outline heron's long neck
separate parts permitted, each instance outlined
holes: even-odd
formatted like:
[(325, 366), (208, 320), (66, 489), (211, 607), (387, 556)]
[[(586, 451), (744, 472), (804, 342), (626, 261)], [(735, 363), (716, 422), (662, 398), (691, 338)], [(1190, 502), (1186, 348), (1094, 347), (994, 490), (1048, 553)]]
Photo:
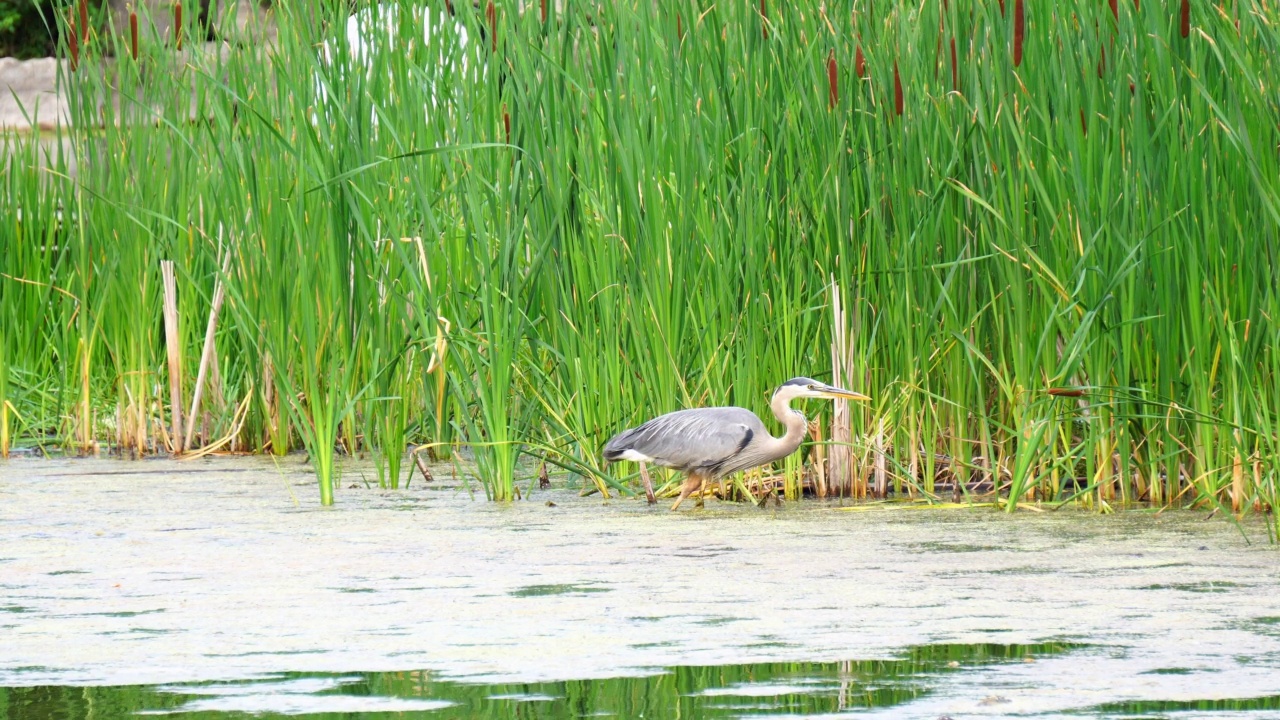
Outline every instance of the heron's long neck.
[(790, 400), (775, 394), (771, 402), (771, 409), (774, 415), (786, 428), (785, 434), (779, 438), (770, 438), (772, 446), (769, 453), (775, 460), (791, 454), (799, 447), (807, 432), (807, 424), (803, 415), (797, 410), (790, 408)]

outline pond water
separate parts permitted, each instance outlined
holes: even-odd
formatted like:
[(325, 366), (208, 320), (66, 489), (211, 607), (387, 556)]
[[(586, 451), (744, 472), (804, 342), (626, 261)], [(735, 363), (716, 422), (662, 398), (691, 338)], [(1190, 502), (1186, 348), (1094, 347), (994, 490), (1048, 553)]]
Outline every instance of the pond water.
[(1259, 525), (1240, 528), (1201, 512), (1139, 511), (1103, 516), (1073, 510), (1007, 515), (987, 509), (919, 510), (895, 506), (852, 513), (837, 503), (809, 501), (764, 509), (708, 501), (706, 509), (673, 513), (632, 498), (604, 500), (559, 487), (501, 506), (437, 468), (438, 481), (395, 492), (378, 490), (371, 466), (348, 465), (336, 508), (319, 508), (309, 468), (293, 457), (175, 461), (15, 460), (0, 464), (0, 718), (109, 718), (144, 713), (216, 718), (249, 716), (388, 717), (953, 717), (1280, 717), (1280, 556)]

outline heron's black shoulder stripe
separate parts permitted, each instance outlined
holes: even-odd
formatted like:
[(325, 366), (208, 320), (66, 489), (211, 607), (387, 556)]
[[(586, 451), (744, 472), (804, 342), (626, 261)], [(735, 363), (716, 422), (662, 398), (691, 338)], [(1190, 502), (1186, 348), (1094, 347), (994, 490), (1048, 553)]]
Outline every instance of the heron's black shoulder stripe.
[(751, 441), (754, 435), (754, 431), (750, 428), (746, 428), (745, 435), (739, 443), (734, 453), (735, 455), (742, 452)]

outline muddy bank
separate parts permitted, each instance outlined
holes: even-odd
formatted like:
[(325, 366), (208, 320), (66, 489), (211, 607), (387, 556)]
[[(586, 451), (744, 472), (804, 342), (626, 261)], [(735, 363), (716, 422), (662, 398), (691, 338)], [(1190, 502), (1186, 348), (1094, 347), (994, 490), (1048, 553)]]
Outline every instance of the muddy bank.
[(1120, 699), (1192, 699), (1280, 695), (1280, 556), (1256, 527), (1252, 546), (1231, 524), (1177, 511), (1100, 516), (1070, 511), (1009, 516), (985, 510), (847, 512), (815, 501), (764, 510), (709, 501), (705, 510), (674, 513), (631, 499), (601, 501), (558, 486), (511, 505), (494, 505), (446, 479), (390, 493), (365, 487), (376, 475), (364, 465), (347, 468), (336, 508), (318, 508), (312, 474), (297, 458), (202, 461), (13, 460), (0, 467), (0, 685), (147, 684), (247, 677), (277, 671), (334, 672), (429, 669), (446, 678), (494, 681), (536, 681), (642, 674), (663, 666), (888, 657), (905, 647), (944, 643), (1031, 643), (1054, 640), (1088, 645), (1088, 649), (971, 677), (928, 703), (927, 710), (975, 712), (993, 691), (1010, 700), (998, 712), (1055, 712)]

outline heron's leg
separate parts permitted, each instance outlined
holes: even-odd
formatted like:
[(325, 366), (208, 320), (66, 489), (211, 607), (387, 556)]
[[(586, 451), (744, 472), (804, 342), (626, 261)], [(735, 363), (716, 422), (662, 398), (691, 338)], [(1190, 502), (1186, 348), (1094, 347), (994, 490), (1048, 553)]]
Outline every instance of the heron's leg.
[(687, 474), (681, 489), (681, 494), (670, 510), (675, 511), (694, 489), (698, 487), (701, 481), (697, 474)]
[(698, 498), (696, 502), (696, 507), (701, 508), (705, 506), (705, 497), (707, 489), (708, 478), (704, 475), (701, 479)]
[(640, 474), (645, 487), (647, 500), (649, 504), (656, 504), (656, 499), (650, 477), (647, 471), (646, 463), (640, 461), (639, 466)]

